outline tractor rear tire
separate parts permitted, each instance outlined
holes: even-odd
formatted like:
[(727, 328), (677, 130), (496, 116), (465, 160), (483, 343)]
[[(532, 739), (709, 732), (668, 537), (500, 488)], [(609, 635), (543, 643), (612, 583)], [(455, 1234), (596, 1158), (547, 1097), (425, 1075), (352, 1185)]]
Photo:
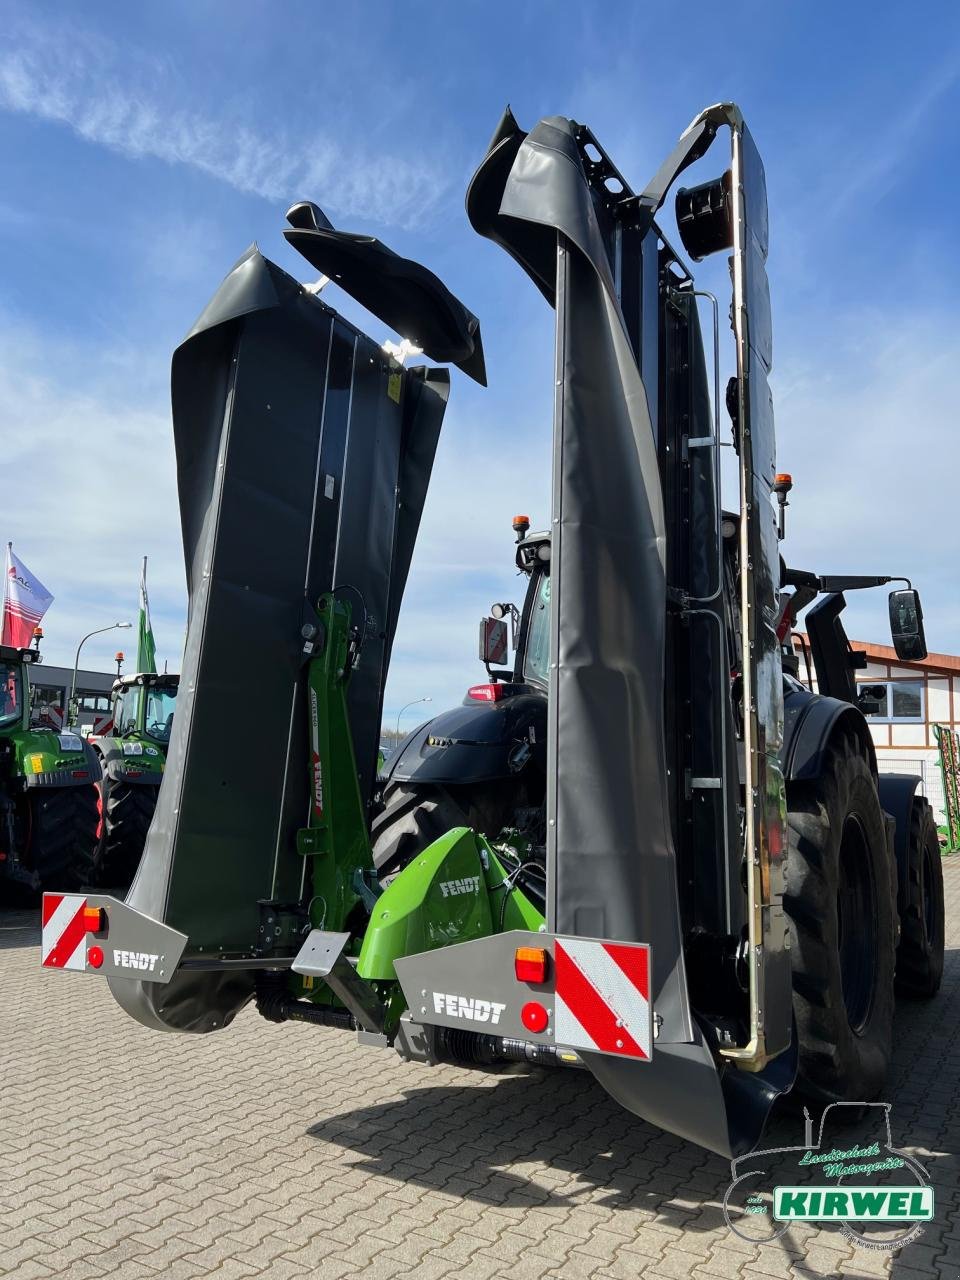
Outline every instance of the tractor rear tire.
[(939, 990), (943, 971), (945, 934), (943, 872), (938, 832), (932, 809), (925, 798), (914, 797), (908, 839), (906, 877), (903, 908), (900, 919), (900, 938), (896, 962), (896, 984), (898, 992), (913, 997), (930, 998)]
[(793, 1003), (799, 1043), (798, 1091), (816, 1102), (871, 1101), (882, 1091), (891, 1058), (895, 959), (897, 941), (896, 870), (874, 777), (860, 742), (853, 735), (837, 734), (826, 749), (822, 772), (816, 780), (790, 783), (787, 788), (789, 846), (784, 904), (789, 926), (793, 979)]
[(104, 775), (101, 785), (103, 826), (97, 864), (97, 881), (103, 887), (128, 889), (138, 868), (144, 849), (146, 838), (155, 811), (159, 787), (139, 786), (116, 781)]
[(92, 784), (65, 788), (35, 788), (28, 793), (29, 817), (29, 863), (39, 879), (41, 889), (71, 891), (91, 886), (94, 880), (98, 821), (96, 793)]
[(374, 865), (381, 879), (400, 871), (418, 853), (454, 827), (467, 826), (489, 837), (496, 836), (507, 823), (515, 790), (496, 783), (474, 786), (457, 785), (449, 788), (434, 784), (417, 785), (403, 782), (387, 784), (383, 796), (383, 808), (370, 825)]

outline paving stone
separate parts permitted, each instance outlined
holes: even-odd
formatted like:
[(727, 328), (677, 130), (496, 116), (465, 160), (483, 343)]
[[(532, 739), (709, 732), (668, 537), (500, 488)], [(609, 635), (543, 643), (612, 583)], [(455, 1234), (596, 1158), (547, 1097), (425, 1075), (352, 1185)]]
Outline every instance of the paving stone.
[[(461, 1277), (465, 1280), (766, 1280), (876, 1280), (960, 1280), (960, 1227), (956, 1160), (960, 1101), (943, 1065), (960, 1059), (960, 858), (946, 860), (948, 955), (942, 993), (935, 1001), (900, 1006), (890, 1091), (895, 1141), (925, 1163), (937, 1192), (937, 1218), (918, 1243), (894, 1257), (850, 1246), (836, 1230), (797, 1224), (779, 1245), (753, 1246), (728, 1231), (719, 1208), (730, 1176), (728, 1163), (628, 1116), (583, 1072), (505, 1076), (401, 1063), (390, 1054), (362, 1050), (344, 1033), (300, 1024), (270, 1025), (248, 1009), (227, 1029), (211, 1036), (155, 1036), (123, 1015), (102, 982), (39, 971), (35, 917), (22, 913), (23, 931), (9, 932), (10, 913), (0, 913), (0, 1070), (4, 1083), (0, 1152), (0, 1274), (16, 1280), (303, 1280)], [(794, 1142), (795, 1120), (775, 1117), (771, 1128)]]

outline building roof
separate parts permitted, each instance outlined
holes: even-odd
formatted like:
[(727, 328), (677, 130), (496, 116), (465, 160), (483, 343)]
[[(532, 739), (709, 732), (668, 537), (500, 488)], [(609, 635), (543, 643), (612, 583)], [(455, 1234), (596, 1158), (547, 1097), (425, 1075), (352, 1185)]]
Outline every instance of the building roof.
[[(876, 662), (887, 662), (913, 669), (928, 671), (934, 670), (960, 673), (960, 656), (929, 652), (926, 658), (921, 661), (910, 661), (899, 658), (893, 646), (851, 639), (850, 644), (855, 651), (864, 652), (869, 660)], [(808, 637), (803, 633), (804, 640), (808, 642)]]

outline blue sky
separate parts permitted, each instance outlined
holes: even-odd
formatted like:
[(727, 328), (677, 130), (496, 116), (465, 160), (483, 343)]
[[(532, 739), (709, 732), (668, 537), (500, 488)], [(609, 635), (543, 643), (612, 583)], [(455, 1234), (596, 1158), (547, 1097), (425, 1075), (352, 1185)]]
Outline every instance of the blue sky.
[[(955, 480), (960, 459), (957, 210), (960, 205), (960, 13), (953, 4), (926, 4), (914, 19), (894, 4), (684, 6), (682, 20), (643, 4), (316, 3), (8, 4), (0, 0), (0, 256), (0, 413), (9, 469), (0, 531), (57, 597), (45, 623), (47, 661), (67, 661), (84, 630), (135, 614), (139, 558), (147, 553), (159, 657), (178, 662), (185, 607), (167, 392), (170, 354), (233, 261), (251, 241), (302, 280), (310, 270), (282, 241), (283, 210), (295, 199), (314, 198), (342, 228), (379, 233), (393, 248), (426, 262), (482, 319), (490, 385), (484, 392), (457, 374), (401, 625), (385, 714), (427, 695), (439, 710), (476, 678), (476, 621), (493, 600), (515, 596), (509, 523), (516, 510), (548, 522), (552, 315), (513, 262), (470, 230), (462, 209), (465, 185), (507, 101), (527, 128), (543, 115), (566, 114), (589, 123), (635, 187), (645, 181), (701, 106), (729, 97), (740, 103), (767, 164), (780, 466), (795, 475), (787, 559), (820, 571), (909, 572), (923, 590), (930, 648), (960, 653)], [(849, 611), (857, 638), (886, 641), (885, 600), (879, 592)], [(324, 296), (378, 339), (395, 336), (331, 289)], [(84, 651), (94, 665), (108, 666), (117, 638)]]

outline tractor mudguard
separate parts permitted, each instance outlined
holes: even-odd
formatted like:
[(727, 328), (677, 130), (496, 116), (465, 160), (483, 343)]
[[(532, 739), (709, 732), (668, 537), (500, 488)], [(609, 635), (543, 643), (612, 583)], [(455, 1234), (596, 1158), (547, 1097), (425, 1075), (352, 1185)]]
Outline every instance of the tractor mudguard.
[(98, 756), (91, 745), (72, 731), (56, 732), (52, 730), (31, 728), (12, 737), (18, 772), (22, 775), (24, 786), (28, 789), (48, 787), (64, 787), (95, 784), (101, 779), (101, 768)]
[(780, 758), (785, 779), (792, 781), (812, 780), (822, 773), (824, 755), (832, 734), (843, 726), (858, 736), (869, 759), (872, 771), (877, 772), (876, 751), (864, 717), (857, 707), (839, 699), (815, 694), (804, 688), (789, 684), (784, 693), (784, 734)]
[[(164, 757), (160, 749), (137, 742), (136, 744), (112, 737), (100, 737), (97, 742), (96, 752), (99, 756), (103, 774), (112, 781), (132, 785), (159, 786), (163, 780), (164, 768)], [(140, 750), (132, 750), (135, 745)]]
[[(176, 713), (156, 812), (128, 901), (135, 910), (188, 936), (183, 964), (167, 986), (110, 980), (117, 1002), (146, 1026), (204, 1032), (226, 1025), (254, 992), (254, 971), (263, 965), (264, 922), (260, 903), (297, 904), (303, 891), (309, 850), (298, 851), (297, 835), (310, 808), (307, 761), (307, 662), (302, 631), (323, 592), (343, 592), (364, 642), (346, 694), (362, 804), (368, 800), (375, 779), (385, 674), (450, 385), (447, 369), (405, 368), (252, 247), (237, 262), (172, 360), (172, 408), (188, 595), (188, 629)], [(243, 752), (224, 750), (224, 727), (239, 721), (251, 726)]]
[(473, 784), (512, 776), (516, 771), (511, 765), (511, 757), (524, 742), (532, 742), (534, 761), (539, 760), (541, 771), (545, 768), (547, 701), (542, 693), (516, 694), (497, 703), (470, 702), (442, 713), (418, 728), (406, 738), (388, 765), (384, 781)]
[(898, 912), (902, 917), (907, 905), (905, 888), (907, 883), (910, 832), (913, 802), (922, 781), (919, 776), (883, 773), (878, 776), (878, 791), (882, 809), (895, 821), (894, 852), (897, 869), (898, 894), (897, 899)]

